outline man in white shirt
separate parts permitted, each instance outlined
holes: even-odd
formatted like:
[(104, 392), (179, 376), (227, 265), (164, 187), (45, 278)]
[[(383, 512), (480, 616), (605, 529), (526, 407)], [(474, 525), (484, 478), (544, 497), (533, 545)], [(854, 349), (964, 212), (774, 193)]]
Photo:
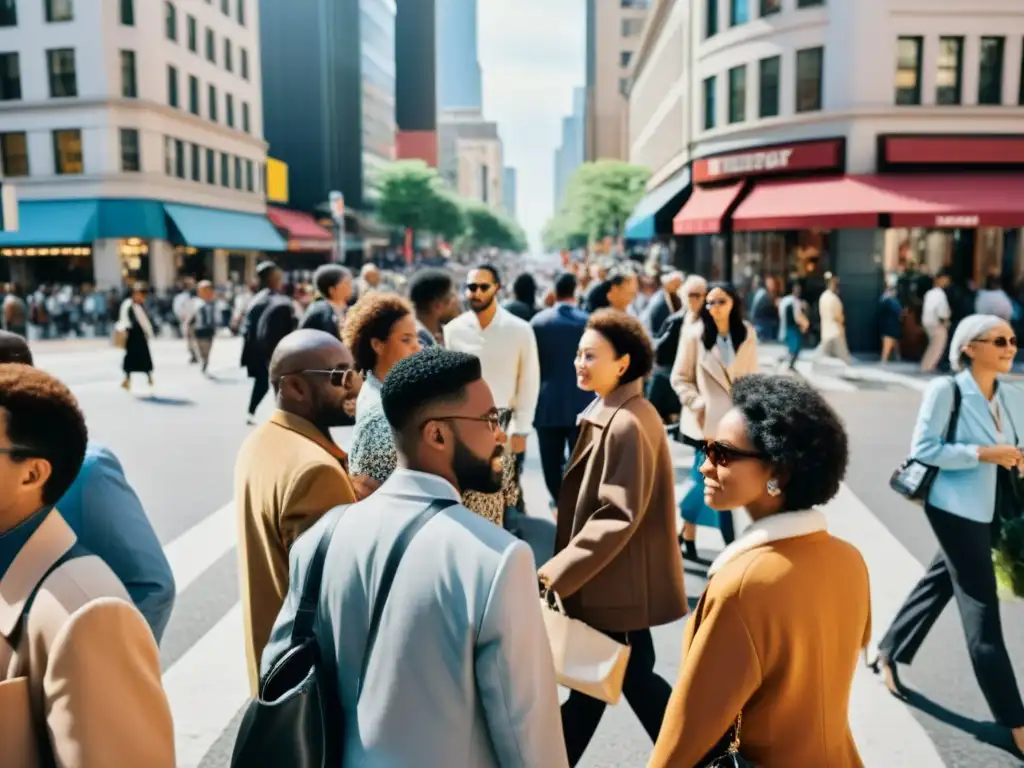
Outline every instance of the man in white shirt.
[(946, 291), (952, 281), (948, 272), (944, 271), (937, 276), (934, 286), (924, 295), (922, 310), (922, 324), (928, 336), (929, 342), (921, 362), (921, 372), (934, 372), (942, 357), (948, 341), (951, 310)]
[(826, 275), (827, 287), (819, 299), (819, 310), (821, 337), (817, 353), (818, 357), (833, 357), (839, 359), (848, 365), (853, 362), (847, 344), (845, 333), (845, 316), (842, 302), (838, 294), (839, 288), (839, 278), (831, 274)]

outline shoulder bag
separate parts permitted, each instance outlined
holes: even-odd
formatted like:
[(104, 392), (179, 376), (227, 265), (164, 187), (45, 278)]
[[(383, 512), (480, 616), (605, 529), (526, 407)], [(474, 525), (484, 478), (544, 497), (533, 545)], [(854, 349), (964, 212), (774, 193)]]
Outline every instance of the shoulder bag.
[[(344, 511), (332, 515), (322, 533), (303, 584), (300, 604), (294, 620), (290, 647), (276, 662), (261, 682), (259, 696), (248, 704), (234, 747), (231, 768), (335, 768), (343, 763), (344, 725), (333, 659), (322, 658), (315, 632), (315, 620), (318, 612), (323, 571), (333, 532)], [(386, 560), (377, 594), (374, 598), (368, 635), (357, 685), (357, 701), (388, 596), (400, 562), (412, 540), (431, 518), (458, 502), (438, 499), (404, 527)]]
[[(910, 501), (923, 506), (927, 502), (931, 488), (939, 471), (938, 467), (925, 464), (912, 457), (908, 457), (896, 470), (890, 478), (890, 487)], [(949, 443), (955, 442), (962, 399), (962, 393), (955, 379), (950, 377), (954, 398), (951, 413), (943, 441)]]
[(723, 748), (716, 748), (704, 762), (696, 768), (754, 768), (754, 765), (740, 754), (740, 736), (742, 721), (742, 713), (740, 713), (733, 724), (723, 741), (727, 745)]

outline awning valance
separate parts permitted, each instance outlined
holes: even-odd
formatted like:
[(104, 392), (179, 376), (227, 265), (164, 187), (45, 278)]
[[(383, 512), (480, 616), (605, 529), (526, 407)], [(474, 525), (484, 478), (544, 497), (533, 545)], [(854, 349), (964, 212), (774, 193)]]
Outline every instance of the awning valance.
[(744, 183), (742, 181), (718, 187), (695, 187), (689, 200), (673, 220), (673, 229), (676, 234), (694, 235), (699, 234), (711, 234), (720, 232), (723, 219), (728, 213), (741, 191)]
[[(636, 206), (624, 226), (624, 238), (630, 240), (652, 240), (657, 234), (656, 217), (674, 200), (684, 194), (690, 185), (691, 177), (688, 166), (674, 175), (644, 196)], [(674, 214), (674, 210), (666, 213)]]
[(184, 243), (191, 247), (246, 251), (286, 251), (287, 244), (265, 215), (178, 204), (165, 204), (164, 209)]
[(329, 248), (334, 238), (331, 232), (317, 223), (312, 214), (271, 206), (267, 207), (267, 218), (291, 240), (308, 241), (323, 241), (323, 245)]
[(18, 229), (14, 231), (0, 231), (0, 246), (90, 245), (97, 237), (97, 215), (98, 205), (96, 199), (77, 199), (73, 200), (20, 200), (18, 204)]

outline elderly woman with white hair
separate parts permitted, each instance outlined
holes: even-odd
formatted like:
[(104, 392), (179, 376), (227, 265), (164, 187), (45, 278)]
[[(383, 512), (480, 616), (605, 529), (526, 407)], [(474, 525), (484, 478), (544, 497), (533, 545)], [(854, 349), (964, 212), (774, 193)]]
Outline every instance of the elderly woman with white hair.
[(957, 326), (950, 348), (950, 362), (957, 375), (932, 380), (923, 396), (913, 437), (911, 456), (922, 464), (939, 468), (926, 500), (925, 512), (941, 547), (928, 570), (906, 600), (881, 642), (874, 666), (894, 694), (902, 695), (897, 665), (911, 663), (929, 631), (951, 598), (956, 598), (976, 678), (997, 722), (1010, 729), (1019, 756), (1024, 747), (1024, 706), (1004, 642), (991, 551), (1000, 520), (999, 510), (1010, 503), (1007, 485), (1014, 481), (1010, 473), (1024, 473), (1024, 391), (1012, 384), (1000, 383), (998, 377), (1011, 371), (1018, 340), (1010, 324), (993, 315), (971, 315)]

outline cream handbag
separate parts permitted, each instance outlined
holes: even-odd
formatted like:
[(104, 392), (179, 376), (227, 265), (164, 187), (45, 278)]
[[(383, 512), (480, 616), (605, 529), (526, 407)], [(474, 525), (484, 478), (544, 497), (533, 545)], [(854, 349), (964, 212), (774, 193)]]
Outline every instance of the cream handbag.
[(545, 590), (541, 596), (542, 614), (552, 653), (558, 683), (573, 690), (583, 693), (608, 704), (616, 704), (621, 696), (624, 677), (630, 654), (630, 646), (619, 643), (601, 632), (578, 620), (568, 616), (558, 595), (550, 590)]

